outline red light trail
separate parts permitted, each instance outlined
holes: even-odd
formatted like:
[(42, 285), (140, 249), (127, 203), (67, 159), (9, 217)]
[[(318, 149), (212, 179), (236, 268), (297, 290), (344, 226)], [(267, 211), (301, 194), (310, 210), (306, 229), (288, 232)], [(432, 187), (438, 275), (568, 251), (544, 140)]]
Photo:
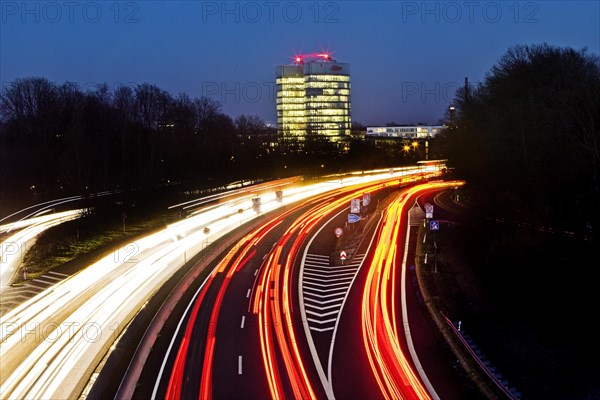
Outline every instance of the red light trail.
[(412, 366), (407, 355), (403, 352), (398, 331), (397, 300), (397, 275), (399, 267), (397, 263), (397, 254), (398, 245), (404, 247), (403, 234), (407, 216), (407, 205), (414, 200), (416, 195), (425, 191), (439, 189), (454, 185), (457, 183), (439, 182), (419, 185), (403, 191), (387, 209), (376, 239), (378, 244), (368, 271), (362, 297), (362, 334), (365, 348), (373, 374), (384, 398), (389, 399), (412, 399), (419, 400), (431, 398)]

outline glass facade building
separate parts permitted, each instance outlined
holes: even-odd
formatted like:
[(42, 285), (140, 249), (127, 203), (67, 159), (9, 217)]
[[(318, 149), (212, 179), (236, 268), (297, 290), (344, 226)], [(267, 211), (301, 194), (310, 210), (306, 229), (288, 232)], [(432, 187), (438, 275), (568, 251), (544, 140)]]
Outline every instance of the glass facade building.
[(350, 81), (349, 64), (328, 59), (298, 62), (294, 65), (278, 66), (276, 76), (277, 100), (277, 121), (278, 133), (283, 140), (292, 139), (304, 142), (307, 138), (324, 139), (336, 142), (346, 138), (350, 135), (351, 126)]

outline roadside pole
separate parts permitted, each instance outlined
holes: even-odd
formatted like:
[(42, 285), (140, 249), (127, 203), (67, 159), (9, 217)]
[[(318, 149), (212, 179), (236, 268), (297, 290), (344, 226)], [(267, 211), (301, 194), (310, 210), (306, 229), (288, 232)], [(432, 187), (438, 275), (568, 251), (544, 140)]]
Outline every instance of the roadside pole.
[(432, 231), (434, 232), (434, 273), (437, 273), (437, 249), (436, 234), (436, 230)]

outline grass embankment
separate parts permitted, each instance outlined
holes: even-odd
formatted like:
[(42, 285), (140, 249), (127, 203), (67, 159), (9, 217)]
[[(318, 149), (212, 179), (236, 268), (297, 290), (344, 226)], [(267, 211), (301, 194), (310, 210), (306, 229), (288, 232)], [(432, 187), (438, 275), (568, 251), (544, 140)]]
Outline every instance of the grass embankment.
[[(64, 223), (49, 229), (41, 234), (34, 245), (27, 252), (24, 259), (23, 267), (28, 269), (28, 279), (34, 279), (49, 271), (61, 266), (69, 268), (67, 273), (71, 273), (84, 266), (115, 250), (120, 246), (136, 238), (162, 228), (179, 218), (179, 213), (168, 211), (164, 199), (145, 200), (141, 198), (130, 202), (129, 206), (124, 210), (122, 202), (104, 202), (95, 204), (92, 211), (75, 220)], [(23, 284), (23, 277), (20, 273), (13, 285)], [(123, 224), (123, 212), (126, 212), (125, 224)]]
[[(416, 264), (419, 285), (423, 295), (424, 301), (435, 323), (466, 374), (486, 397), (492, 399), (500, 398), (493, 385), (464, 347), (451, 328), (445, 321), (444, 315), (451, 317), (455, 315), (455, 310), (464, 309), (466, 297), (462, 295), (467, 287), (471, 288), (472, 293), (476, 294), (477, 285), (464, 281), (458, 282), (466, 276), (455, 269), (461, 263), (454, 263), (450, 253), (441, 249), (446, 247), (447, 242), (436, 235), (436, 241), (438, 246), (436, 258), (432, 237), (427, 238), (431, 232), (420, 224), (417, 241)], [(453, 230), (452, 224), (440, 228), (448, 231), (445, 236)], [(427, 264), (425, 264), (425, 254), (427, 254)]]
[[(600, 335), (600, 323), (596, 317), (596, 284), (594, 268), (590, 268), (595, 254), (591, 243), (562, 236), (493, 223), (471, 212), (459, 218), (460, 225), (443, 225), (436, 235), (438, 247), (438, 273), (433, 272), (433, 241), (429, 231), (426, 245), (422, 243), (425, 231), (422, 227), (418, 239), (417, 265), (420, 282), (429, 306), (439, 316), (440, 310), (453, 321), (462, 321), (462, 331), (468, 334), (500, 373), (523, 394), (523, 398), (538, 399), (586, 399), (600, 398), (600, 369), (595, 361), (600, 354), (597, 339)], [(465, 366), (477, 383), (483, 383), (484, 378), (472, 363)], [(428, 252), (428, 264), (423, 264), (424, 252)], [(454, 336), (448, 329), (447, 336)]]

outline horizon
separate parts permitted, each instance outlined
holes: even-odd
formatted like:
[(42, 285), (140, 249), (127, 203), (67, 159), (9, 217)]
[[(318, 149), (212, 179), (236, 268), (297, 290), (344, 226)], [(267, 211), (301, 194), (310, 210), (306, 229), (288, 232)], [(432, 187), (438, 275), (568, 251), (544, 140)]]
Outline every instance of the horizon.
[(562, 2), (484, 2), (475, 4), (468, 2), (327, 2), (313, 3), (295, 2), (271, 3), (249, 2), (127, 2), (92, 2), (79, 3), (67, 2), (2, 2), (0, 34), (2, 87), (18, 78), (43, 77), (55, 83), (76, 82), (84, 91), (103, 82), (113, 89), (119, 85), (153, 84), (174, 96), (183, 92), (192, 97), (206, 96), (220, 102), (224, 113), (234, 118), (241, 114), (258, 116), (267, 123), (275, 123), (275, 70), (277, 65), (292, 63), (296, 54), (327, 52), (339, 62), (350, 64), (352, 91), (352, 120), (369, 127), (395, 122), (402, 124), (439, 124), (457, 89), (463, 86), (465, 78), (476, 85), (510, 47), (520, 44), (533, 45), (542, 43), (600, 54), (600, 3), (592, 1)]

